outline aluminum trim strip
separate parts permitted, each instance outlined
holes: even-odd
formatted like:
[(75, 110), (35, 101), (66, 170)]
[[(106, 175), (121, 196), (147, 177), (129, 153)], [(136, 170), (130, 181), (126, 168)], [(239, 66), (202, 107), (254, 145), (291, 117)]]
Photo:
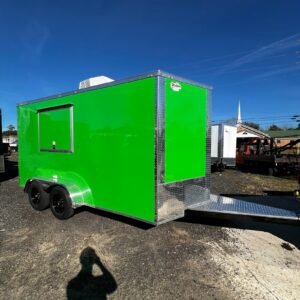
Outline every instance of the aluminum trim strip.
[(157, 114), (158, 106), (158, 100), (160, 95), (159, 94), (159, 77), (157, 77), (155, 83), (155, 96), (154, 103), (155, 107), (154, 116), (154, 128), (155, 126), (154, 133), (154, 182), (154, 206), (155, 204), (154, 211), (155, 209), (154, 214), (155, 223), (157, 222), (158, 218), (158, 194), (157, 181), (158, 183), (157, 174), (157, 161), (158, 145), (157, 147), (158, 139), (158, 135), (157, 131), (158, 131), (157, 117), (158, 113)]
[(176, 80), (185, 82), (190, 84), (195, 85), (211, 90), (213, 88), (212, 87), (204, 84), (178, 76), (165, 72), (161, 70), (157, 70), (155, 71), (136, 76), (130, 77), (124, 79), (118, 80), (111, 82), (82, 89), (73, 90), (68, 92), (60, 93), (49, 96), (39, 98), (32, 100), (22, 102), (16, 105), (18, 106), (22, 106), (38, 102), (46, 101), (54, 98), (58, 98), (76, 94), (88, 91), (105, 88), (108, 87), (126, 83), (151, 77), (160, 76), (173, 79)]
[(73, 153), (74, 153), (74, 108), (73, 104), (70, 108), (70, 152)]
[(165, 126), (165, 116), (164, 118), (165, 110), (165, 79), (160, 76), (158, 76), (158, 82), (157, 115), (157, 180), (158, 178), (157, 184), (159, 184), (163, 183), (164, 171), (164, 147), (165, 139), (164, 134), (165, 134), (164, 130)]
[(213, 91), (209, 90), (207, 92), (207, 116), (206, 123), (207, 128), (206, 145), (206, 169), (205, 184), (205, 188), (207, 188), (210, 192), (211, 178), (211, 117), (212, 97), (212, 92)]
[(40, 115), (38, 111), (37, 114), (37, 124), (38, 122), (37, 126), (38, 128), (37, 127), (38, 131), (38, 151), (42, 150), (41, 149), (40, 138)]

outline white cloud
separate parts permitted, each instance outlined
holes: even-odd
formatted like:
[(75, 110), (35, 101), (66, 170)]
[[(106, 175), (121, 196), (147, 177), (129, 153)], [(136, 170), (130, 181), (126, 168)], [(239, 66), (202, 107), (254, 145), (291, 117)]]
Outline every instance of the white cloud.
[[(300, 47), (300, 33), (293, 35), (264, 46), (245, 55), (241, 57), (226, 65), (217, 72), (218, 74), (222, 74), (232, 70), (237, 69), (245, 65), (256, 62), (274, 55), (275, 54), (279, 54), (284, 56), (284, 52), (295, 48)], [(295, 69), (292, 66), (291, 69)]]
[(49, 29), (45, 26), (39, 23), (35, 22), (31, 22), (27, 27), (24, 32), (22, 38), (23, 44), (25, 48), (27, 54), (31, 55), (29, 56), (39, 57), (41, 56), (48, 40), (50, 36), (50, 34)]

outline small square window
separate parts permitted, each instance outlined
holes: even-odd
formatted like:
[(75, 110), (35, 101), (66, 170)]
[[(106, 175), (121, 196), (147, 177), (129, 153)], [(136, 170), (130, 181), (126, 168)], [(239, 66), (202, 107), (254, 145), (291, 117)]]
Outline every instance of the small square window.
[(39, 147), (40, 151), (57, 152), (73, 152), (73, 106), (69, 105), (63, 106), (55, 107), (44, 109), (38, 111), (38, 129)]

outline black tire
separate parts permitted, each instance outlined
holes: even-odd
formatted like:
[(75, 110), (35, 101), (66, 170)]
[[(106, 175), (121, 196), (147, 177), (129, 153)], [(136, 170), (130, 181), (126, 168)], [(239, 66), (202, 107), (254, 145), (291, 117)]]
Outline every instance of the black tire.
[(72, 202), (70, 198), (70, 196), (67, 190), (60, 186), (56, 186), (51, 189), (50, 194), (50, 208), (54, 216), (59, 219), (62, 220), (70, 218), (74, 213), (74, 210), (72, 206)]
[(219, 171), (222, 172), (225, 170), (225, 165), (222, 163), (221, 162), (218, 166)]
[(30, 182), (27, 188), (27, 192), (29, 201), (31, 205), (35, 210), (40, 211), (41, 211), (49, 207), (49, 194), (43, 189), (42, 184), (35, 180), (31, 182)]

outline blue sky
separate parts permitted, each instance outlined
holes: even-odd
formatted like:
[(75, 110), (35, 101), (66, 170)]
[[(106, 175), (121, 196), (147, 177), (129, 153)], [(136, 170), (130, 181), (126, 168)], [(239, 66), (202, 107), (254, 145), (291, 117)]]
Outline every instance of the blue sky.
[(250, 0), (206, 1), (84, 1), (31, 1), (11, 1), (2, 1), (0, 13), (0, 106), (3, 111), (3, 123), (4, 127), (11, 123), (16, 124), (16, 103), (76, 89), (80, 80), (99, 75), (104, 75), (117, 79), (139, 74), (157, 69), (163, 70), (208, 84), (213, 85), (213, 120), (220, 120), (236, 116), (238, 99), (242, 102), (242, 118), (253, 120), (259, 117), (269, 117), (259, 121), (266, 126), (276, 120), (274, 116), (283, 116), (276, 121), (280, 124), (288, 121), (285, 117), (300, 113), (300, 1), (285, 0), (261, 1)]

